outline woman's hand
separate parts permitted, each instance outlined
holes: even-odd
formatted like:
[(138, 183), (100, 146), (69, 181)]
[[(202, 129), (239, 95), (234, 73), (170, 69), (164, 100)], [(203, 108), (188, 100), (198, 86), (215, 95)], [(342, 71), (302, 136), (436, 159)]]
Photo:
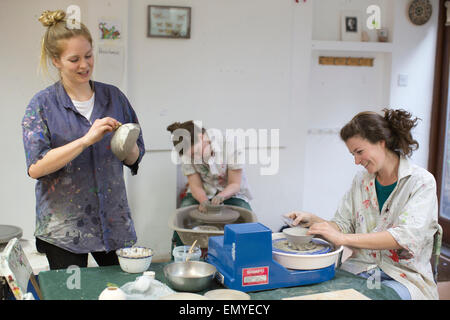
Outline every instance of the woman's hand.
[(289, 218), (293, 220), (291, 224), (295, 226), (300, 225), (304, 227), (309, 227), (313, 224), (318, 222), (322, 222), (326, 221), (322, 219), (311, 213), (305, 212), (291, 212), (284, 215), (284, 216)]
[(86, 148), (87, 147), (94, 144), (102, 139), (106, 133), (111, 132), (115, 130), (120, 126), (120, 122), (110, 117), (106, 117), (104, 118), (95, 120), (88, 132), (87, 132), (83, 138), (84, 143)]
[(320, 223), (315, 223), (311, 225), (309, 229), (308, 234), (313, 234), (320, 235), (328, 241), (333, 243), (336, 246), (346, 245), (346, 239), (345, 234), (338, 230), (331, 223), (327, 222), (318, 222)]
[(209, 200), (204, 200), (206, 201), (201, 202), (198, 207), (198, 210), (203, 213), (206, 213), (207, 211), (207, 205), (209, 202)]
[(211, 204), (215, 206), (217, 206), (221, 204), (225, 199), (226, 198), (222, 196), (218, 194), (219, 195), (214, 196), (211, 200)]

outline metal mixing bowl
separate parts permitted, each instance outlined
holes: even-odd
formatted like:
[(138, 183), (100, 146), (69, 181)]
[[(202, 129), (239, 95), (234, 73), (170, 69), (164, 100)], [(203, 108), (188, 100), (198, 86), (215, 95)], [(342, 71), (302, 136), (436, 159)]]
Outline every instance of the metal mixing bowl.
[(216, 274), (216, 268), (211, 264), (200, 261), (190, 261), (186, 262), (175, 262), (165, 266), (164, 269), (164, 274), (170, 286), (174, 289), (179, 291), (196, 292), (206, 289)]

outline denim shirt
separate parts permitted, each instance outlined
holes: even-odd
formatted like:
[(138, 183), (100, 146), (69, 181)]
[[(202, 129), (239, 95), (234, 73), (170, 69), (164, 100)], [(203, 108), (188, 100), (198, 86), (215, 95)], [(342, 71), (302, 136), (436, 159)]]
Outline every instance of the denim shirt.
[[(35, 237), (74, 253), (83, 253), (113, 250), (134, 244), (137, 240), (133, 222), (130, 215), (123, 175), (123, 163), (115, 157), (110, 148), (112, 133), (107, 133), (102, 140), (90, 146), (59, 170), (38, 179), (35, 187), (36, 201), (36, 224)], [(29, 103), (22, 121), (23, 139), (26, 157), (27, 169), (45, 156), (48, 151), (65, 145), (85, 135), (91, 127), (89, 120), (78, 112), (60, 81), (36, 94)], [(138, 123), (137, 116), (124, 94), (116, 87), (98, 82), (90, 82), (95, 92), (95, 102), (90, 121), (107, 117), (111, 117), (123, 123)], [(137, 141), (139, 156), (135, 164), (130, 167), (133, 175), (137, 174), (138, 166), (145, 152), (142, 131)]]

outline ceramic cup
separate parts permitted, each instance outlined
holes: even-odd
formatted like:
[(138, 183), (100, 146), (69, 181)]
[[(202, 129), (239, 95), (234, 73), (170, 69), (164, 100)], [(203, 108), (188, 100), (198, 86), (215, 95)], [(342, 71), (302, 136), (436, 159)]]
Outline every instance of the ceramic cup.
[(298, 227), (287, 228), (283, 230), (283, 233), (286, 237), (289, 243), (293, 245), (294, 247), (298, 247), (308, 243), (310, 242), (314, 235), (307, 235), (307, 231), (310, 229), (297, 226)]

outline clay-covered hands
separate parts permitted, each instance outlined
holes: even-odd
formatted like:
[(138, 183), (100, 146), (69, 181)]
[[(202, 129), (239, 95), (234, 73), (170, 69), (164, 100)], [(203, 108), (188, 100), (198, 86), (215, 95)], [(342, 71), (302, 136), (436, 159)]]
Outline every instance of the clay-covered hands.
[(319, 235), (336, 246), (345, 245), (346, 235), (342, 233), (337, 225), (333, 222), (329, 222), (311, 213), (305, 212), (293, 212), (283, 215), (286, 217), (292, 219), (291, 225), (295, 226), (300, 225), (300, 226), (309, 228), (308, 234), (312, 234)]
[(339, 231), (330, 223), (326, 221), (322, 222), (320, 222), (312, 224), (309, 229), (308, 234), (320, 235), (321, 236), (326, 240), (333, 243), (336, 247), (337, 246), (345, 245), (345, 234), (340, 231)]
[(206, 213), (207, 211), (207, 205), (209, 204), (209, 200), (204, 200), (206, 201), (201, 202), (198, 207), (198, 210), (203, 213)]
[(222, 196), (217, 195), (215, 196), (211, 199), (211, 204), (215, 206), (219, 205), (226, 199)]
[(88, 132), (87, 132), (83, 138), (85, 148), (90, 146), (94, 144), (102, 139), (106, 133), (111, 132), (118, 128), (122, 124), (114, 118), (108, 117), (103, 118), (95, 120)]
[(310, 227), (312, 224), (325, 221), (325, 220), (322, 219), (311, 213), (298, 211), (300, 212), (291, 212), (283, 215), (286, 217), (292, 219), (292, 225), (295, 226), (300, 225), (303, 227)]

